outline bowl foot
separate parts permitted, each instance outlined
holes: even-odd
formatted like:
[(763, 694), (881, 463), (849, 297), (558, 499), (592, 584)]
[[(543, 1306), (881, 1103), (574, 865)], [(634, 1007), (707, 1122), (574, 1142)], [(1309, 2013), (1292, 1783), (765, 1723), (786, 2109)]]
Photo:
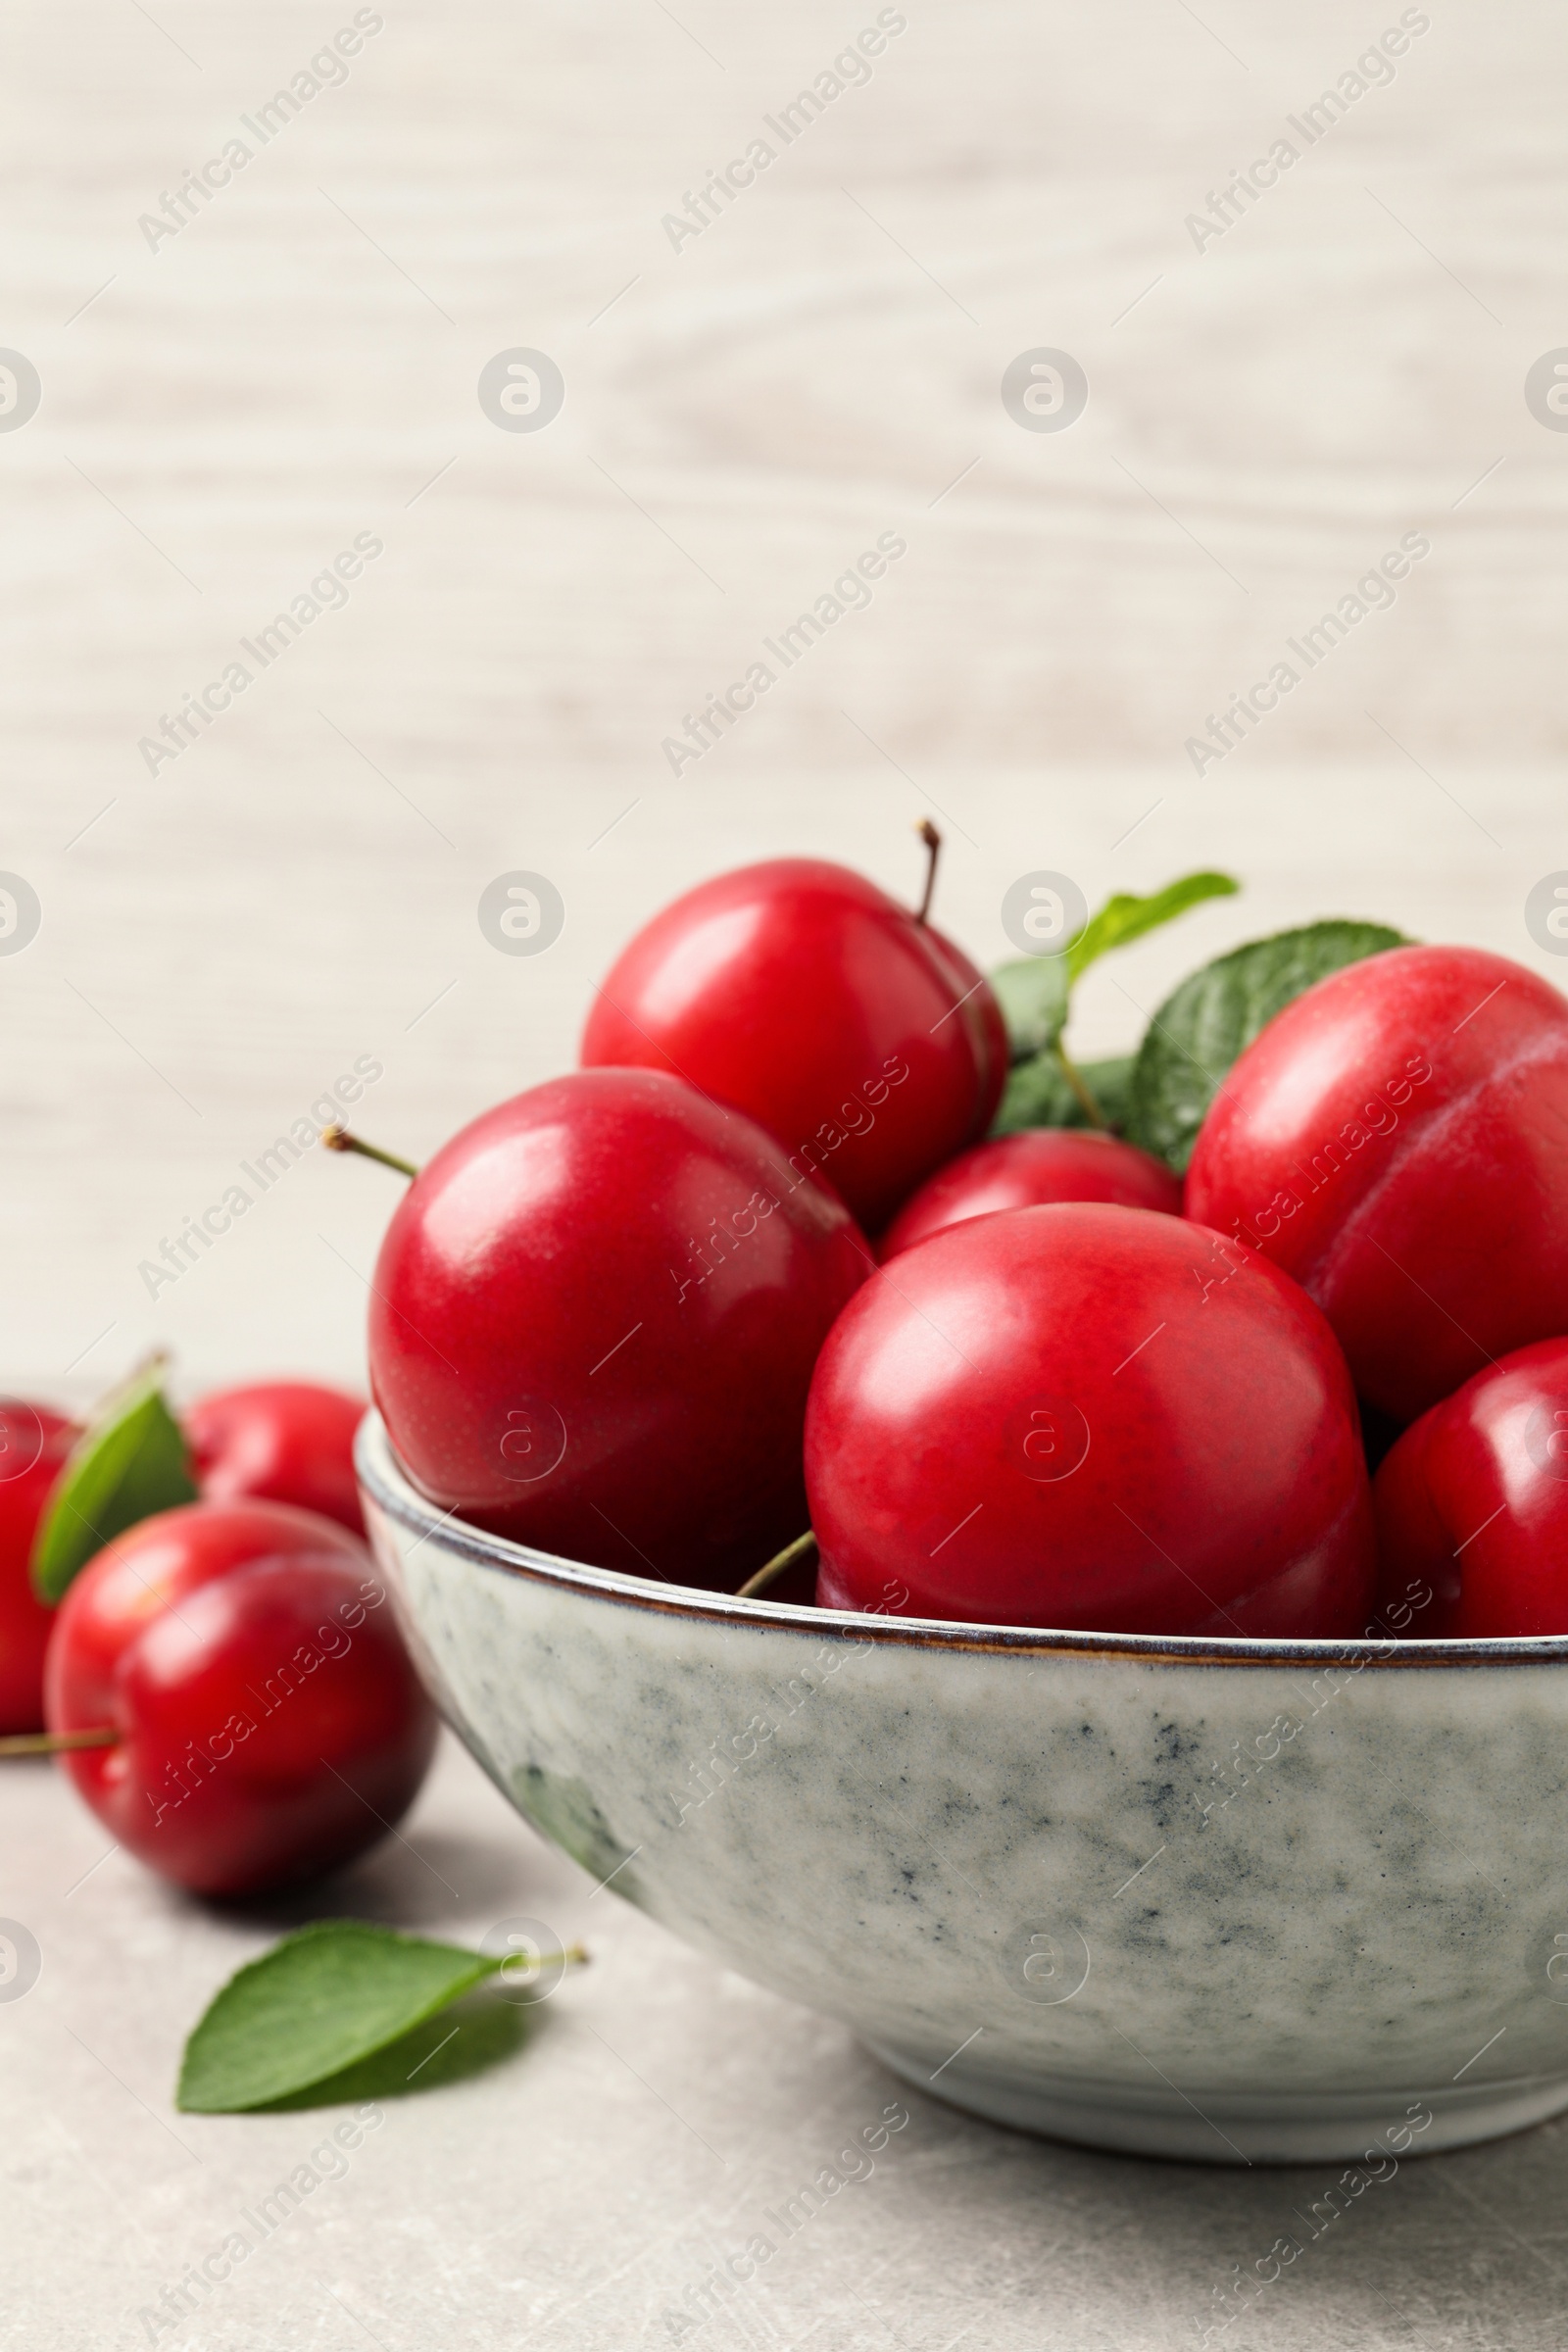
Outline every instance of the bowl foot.
[(991, 2068), (959, 2058), (934, 2069), (926, 2056), (867, 2039), (870, 2052), (919, 2090), (997, 2123), (1100, 2149), (1136, 2155), (1234, 2165), (1377, 2164), (1452, 2148), (1517, 2132), (1568, 2109), (1568, 2078), (1553, 2077), (1430, 2089), (1307, 2093), (1179, 2092)]

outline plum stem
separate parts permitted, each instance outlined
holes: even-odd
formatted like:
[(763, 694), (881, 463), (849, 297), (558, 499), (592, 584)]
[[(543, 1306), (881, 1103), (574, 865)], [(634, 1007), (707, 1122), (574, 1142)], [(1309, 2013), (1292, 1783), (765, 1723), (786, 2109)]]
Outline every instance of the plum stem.
[(769, 1587), (810, 1548), (814, 1548), (816, 1544), (814, 1533), (809, 1529), (781, 1550), (739, 1589), (736, 1597), (756, 1597)]
[[(590, 1956), (584, 1945), (578, 1942), (552, 1952), (541, 1953), (537, 1964), (541, 1970), (546, 1966), (558, 1962), (565, 1966), (590, 1964)], [(516, 1955), (510, 1955), (499, 1961), (492, 1972), (492, 1978), (505, 1975), (506, 1970)]]
[(915, 828), (928, 853), (928, 861), (922, 897), (914, 920), (921, 926), (926, 925), (934, 898), (942, 835), (929, 818), (923, 818)]
[(331, 1123), (322, 1130), (320, 1140), (329, 1150), (359, 1154), (388, 1167), (413, 1180), (420, 1173), (416, 1165), (355, 1136), (339, 1124)]
[(1092, 1127), (1102, 1131), (1108, 1129), (1108, 1121), (1078, 1068), (1059, 1040), (1055, 1046), (1055, 1052), (1064, 1076)]
[(0, 1738), (0, 1757), (52, 1753), (105, 1746), (119, 1742), (122, 1735), (115, 1726), (103, 1726), (74, 1732), (56, 1733), (42, 1732)]

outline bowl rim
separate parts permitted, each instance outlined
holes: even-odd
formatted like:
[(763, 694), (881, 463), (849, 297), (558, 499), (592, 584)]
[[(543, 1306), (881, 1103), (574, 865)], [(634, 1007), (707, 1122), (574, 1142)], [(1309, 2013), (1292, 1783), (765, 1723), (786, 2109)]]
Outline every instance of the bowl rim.
[(1327, 1639), (1136, 1635), (991, 1625), (808, 1607), (654, 1581), (563, 1558), (480, 1529), (425, 1499), (401, 1466), (379, 1413), (371, 1406), (358, 1427), (353, 1451), (361, 1490), (381, 1512), (426, 1541), (439, 1535), (443, 1547), (481, 1567), (654, 1615), (800, 1635), (850, 1637), (891, 1646), (952, 1652), (1130, 1660), (1157, 1664), (1425, 1669), (1568, 1662), (1568, 1635), (1412, 1641), (1387, 1632), (1374, 1620), (1363, 1636)]

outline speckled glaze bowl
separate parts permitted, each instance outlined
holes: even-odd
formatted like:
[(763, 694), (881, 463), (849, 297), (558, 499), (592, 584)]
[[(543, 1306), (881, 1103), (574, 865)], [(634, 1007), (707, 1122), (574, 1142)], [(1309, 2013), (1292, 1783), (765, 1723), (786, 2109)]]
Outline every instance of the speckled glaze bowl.
[(735, 1970), (846, 2022), (901, 2076), (982, 2116), (1101, 2147), (1223, 2162), (1292, 2162), (1423, 2152), (1506, 2132), (1568, 2107), (1568, 1641), (1279, 1642), (1069, 1635), (858, 1617), (661, 1585), (543, 1556), (440, 1516), (409, 1486), (372, 1415), (359, 1435), (359, 1471), (373, 1542), (428, 1682), (450, 1722), (516, 1808), (609, 1886)]

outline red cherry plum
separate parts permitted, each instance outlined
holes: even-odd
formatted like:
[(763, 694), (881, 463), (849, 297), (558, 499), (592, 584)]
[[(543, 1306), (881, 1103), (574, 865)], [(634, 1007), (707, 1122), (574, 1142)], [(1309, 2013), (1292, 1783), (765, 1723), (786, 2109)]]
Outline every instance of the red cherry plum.
[(488, 1112), (446, 1144), (408, 1190), (386, 1232), (373, 1284), (369, 1343), (372, 1390), (395, 1448), (416, 1484), (436, 1503), (520, 1542), (589, 1563), (686, 1584), (734, 1587), (806, 1525), (801, 1445), (807, 1394), (820, 1342), (872, 1264), (867, 1246), (831, 1189), (789, 1168), (783, 1152), (752, 1122), (661, 1071), (605, 1068), (553, 1080)]
[(1387, 951), (1323, 979), (1269, 1022), (1229, 1072), (1198, 1137), (1185, 1187), (1188, 1215), (1240, 1240), (1301, 1282), (1342, 1339), (1359, 1394), (1402, 1424), (1452, 1391), (1494, 1356), (1568, 1329), (1568, 1001), (1523, 966), (1478, 949), (1412, 946)]
[(1568, 1634), (1568, 1338), (1555, 1338), (1514, 1350), (1481, 1372), (1407, 1427), (1381, 1464), (1373, 1487), (1380, 1555), (1380, 1614), (1397, 1631), (1422, 1640)]
[(315, 1383), (284, 1381), (235, 1387), (199, 1397), (181, 1417), (202, 1496), (217, 1502), (258, 1497), (316, 1511), (362, 1535), (365, 1531), (353, 1465), (353, 1438), (366, 1409), (363, 1398)]
[(64, 1461), (79, 1432), (70, 1421), (46, 1407), (19, 1399), (0, 1399), (0, 1735), (27, 1734), (43, 1725), (43, 1662), (56, 1612), (37, 1598), (29, 1577), (29, 1562), (39, 1520)]
[(1374, 1576), (1370, 1501), (1352, 1389), (1333, 1332), (1302, 1291), (1258, 1256), (1182, 1219), (1115, 1205), (1080, 1202), (1004, 1211), (954, 1226), (899, 1256), (852, 1299), (821, 1353), (807, 1414), (807, 1474), (823, 1604), (985, 1623), (1133, 1633), (1278, 1636), (1346, 1635), (1362, 1629)]
[(1091, 1130), (1034, 1129), (993, 1139), (957, 1155), (924, 1182), (880, 1239), (877, 1255), (884, 1263), (904, 1250), (961, 1220), (1004, 1209), (1065, 1201), (1103, 1201), (1180, 1215), (1182, 1207), (1182, 1183), (1161, 1162), (1132, 1145)]
[(583, 1066), (637, 1065), (677, 1073), (719, 1102), (745, 1112), (769, 1132), (797, 1169), (817, 1165), (869, 1232), (879, 1229), (928, 1173), (985, 1132), (1000, 1100), (1009, 1057), (1003, 1018), (989, 984), (953, 943), (858, 873), (821, 860), (779, 858), (706, 881), (662, 911), (628, 944), (599, 992), (581, 1042)]
[(316, 1874), (345, 1862), (383, 1837), (413, 1802), (432, 1755), (437, 1727), (367, 1548), (334, 1522), (273, 1502), (191, 1503), (143, 1521), (101, 1550), (74, 1582), (61, 1604), (46, 1665), (46, 1715), (51, 1734), (113, 1729), (114, 1743), (65, 1751), (59, 1761), (110, 1833), (152, 1869), (203, 1895), (244, 1895)]

